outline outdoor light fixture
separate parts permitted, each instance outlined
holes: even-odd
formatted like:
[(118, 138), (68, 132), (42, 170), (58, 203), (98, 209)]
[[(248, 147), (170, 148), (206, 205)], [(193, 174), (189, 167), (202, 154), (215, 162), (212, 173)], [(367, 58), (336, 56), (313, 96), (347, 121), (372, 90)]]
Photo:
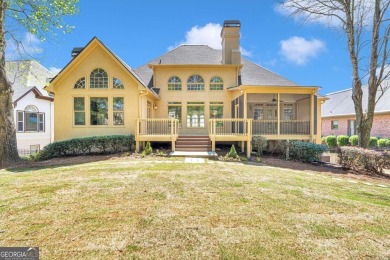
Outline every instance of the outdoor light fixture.
[(154, 110), (157, 110), (158, 109), (157, 105), (154, 105), (153, 109), (154, 107)]

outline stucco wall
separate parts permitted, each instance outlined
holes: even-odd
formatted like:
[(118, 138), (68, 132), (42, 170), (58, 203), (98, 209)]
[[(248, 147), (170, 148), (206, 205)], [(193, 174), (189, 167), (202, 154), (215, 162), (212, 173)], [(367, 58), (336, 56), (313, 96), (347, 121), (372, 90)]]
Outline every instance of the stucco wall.
[[(138, 90), (139, 84), (134, 77), (127, 72), (119, 62), (109, 55), (109, 53), (99, 46), (93, 46), (83, 55), (78, 60), (74, 62), (64, 75), (60, 75), (59, 80), (55, 82), (54, 88), (55, 94), (55, 141), (79, 137), (120, 134), (135, 134), (136, 128), (136, 120), (139, 116), (138, 114), (139, 94)], [(108, 97), (108, 125), (90, 125), (90, 97)], [(109, 79), (109, 89), (89, 89), (89, 78), (91, 71), (96, 68), (102, 68), (108, 73)], [(85, 104), (86, 126), (74, 126), (73, 97), (85, 97)], [(124, 114), (125, 122), (123, 126), (117, 126), (113, 125), (113, 113), (112, 102), (113, 97), (124, 97)], [(112, 89), (112, 77), (119, 78), (123, 83), (126, 89)], [(74, 89), (75, 82), (82, 77), (86, 77), (86, 89)]]
[(20, 111), (24, 111), (28, 105), (33, 105), (37, 108), (40, 113), (45, 113), (45, 132), (17, 132), (17, 145), (19, 150), (30, 150), (30, 145), (39, 145), (41, 150), (45, 146), (51, 142), (52, 132), (52, 119), (51, 121), (52, 114), (51, 112), (53, 104), (51, 101), (39, 99), (35, 98), (35, 93), (31, 92), (18, 101), (16, 107), (14, 108), (14, 112), (15, 124), (17, 128), (18, 113), (16, 112)]
[[(208, 134), (208, 123), (210, 112), (210, 102), (224, 102), (223, 115), (226, 119), (232, 117), (231, 112), (231, 94), (227, 90), (227, 88), (237, 86), (236, 77), (237, 73), (235, 68), (220, 67), (206, 68), (188, 66), (185, 68), (169, 68), (155, 68), (155, 85), (160, 88), (160, 94), (161, 100), (157, 102), (158, 109), (156, 112), (156, 117), (163, 118), (168, 118), (168, 102), (182, 102), (182, 127), (179, 131), (179, 133), (186, 134)], [(186, 122), (187, 108), (187, 102), (204, 102), (205, 114), (205, 128), (187, 128)], [(205, 89), (202, 91), (191, 91), (187, 90), (187, 79), (194, 74), (202, 76), (205, 82)], [(182, 82), (182, 91), (168, 91), (168, 81), (171, 76), (176, 76), (180, 78)], [(224, 85), (224, 90), (210, 90), (210, 79), (215, 76), (222, 78)]]
[[(348, 135), (348, 120), (354, 120), (355, 117), (351, 116), (347, 117), (322, 118), (322, 136), (333, 135)], [(371, 136), (384, 137), (390, 137), (390, 114), (385, 114), (379, 115), (377, 114), (374, 118), (373, 129), (372, 127)], [(331, 120), (337, 120), (339, 125), (338, 129), (331, 129)]]

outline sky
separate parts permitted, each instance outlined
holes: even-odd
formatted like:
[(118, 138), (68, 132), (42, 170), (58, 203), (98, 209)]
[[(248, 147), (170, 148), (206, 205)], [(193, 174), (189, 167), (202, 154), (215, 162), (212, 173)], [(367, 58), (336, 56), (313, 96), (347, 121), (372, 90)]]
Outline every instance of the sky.
[[(321, 86), (320, 94), (324, 94), (350, 88), (352, 82), (351, 69), (345, 36), (337, 30), (328, 28), (320, 23), (304, 23), (280, 11), (277, 0), (204, 0), (190, 1), (168, 0), (118, 0), (104, 1), (80, 0), (78, 14), (65, 19), (68, 24), (75, 27), (72, 33), (46, 37), (46, 41), (41, 42), (37, 37), (24, 32), (20, 32), (27, 54), (52, 71), (57, 72), (71, 60), (71, 50), (75, 47), (83, 47), (95, 36), (133, 68), (140, 66), (181, 44), (206, 44), (221, 50), (220, 30), (224, 20), (241, 20), (241, 51), (244, 57), (302, 86)], [(18, 59), (14, 44), (8, 42), (7, 55), (8, 59)]]

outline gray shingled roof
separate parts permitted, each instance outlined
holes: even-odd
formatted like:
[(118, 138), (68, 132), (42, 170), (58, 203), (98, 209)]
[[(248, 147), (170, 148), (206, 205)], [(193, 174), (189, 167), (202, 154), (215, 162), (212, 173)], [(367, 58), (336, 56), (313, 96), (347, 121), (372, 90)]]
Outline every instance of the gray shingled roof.
[[(348, 89), (328, 94), (324, 97), (330, 98), (322, 105), (322, 117), (328, 117), (346, 115), (351, 115), (355, 114), (354, 105), (352, 98), (352, 89)], [(390, 89), (383, 94), (383, 95), (379, 100), (376, 106), (375, 112), (383, 112), (390, 111)], [(362, 87), (363, 93), (363, 108), (366, 109), (367, 107), (367, 98), (368, 88), (366, 85)], [(377, 97), (383, 93), (378, 89)], [(390, 80), (383, 83), (386, 84), (390, 84)]]
[[(222, 51), (214, 49), (206, 45), (182, 45), (136, 69), (132, 69), (147, 85), (149, 88), (153, 87), (153, 71), (146, 65), (150, 64), (183, 65), (222, 65)], [(241, 85), (258, 86), (299, 86), (295, 83), (290, 81), (285, 78), (270, 71), (252, 62), (242, 58), (243, 67), (241, 71)]]
[(43, 96), (49, 96), (47, 92), (43, 89), (46, 83), (48, 78), (51, 78), (55, 75), (50, 71), (37, 62), (32, 60), (20, 60), (16, 61), (7, 61), (5, 67), (8, 80), (11, 82), (14, 91), (12, 101), (16, 100), (34, 87), (35, 87), (40, 91)]

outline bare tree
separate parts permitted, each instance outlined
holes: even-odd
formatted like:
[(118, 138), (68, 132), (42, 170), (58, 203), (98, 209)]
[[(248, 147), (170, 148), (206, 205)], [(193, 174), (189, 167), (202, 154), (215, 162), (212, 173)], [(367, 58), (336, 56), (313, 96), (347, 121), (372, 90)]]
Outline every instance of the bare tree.
[[(369, 140), (373, 122), (375, 108), (376, 104), (388, 87), (384, 82), (389, 76), (390, 71), (388, 67), (389, 57), (389, 48), (388, 44), (390, 32), (389, 24), (388, 11), (390, 0), (286, 0), (281, 3), (281, 8), (289, 12), (294, 16), (302, 18), (306, 21), (315, 21), (325, 23), (330, 27), (335, 27), (343, 32), (347, 39), (347, 46), (351, 63), (353, 80), (352, 85), (352, 97), (356, 115), (357, 131), (359, 139), (359, 146), (367, 148), (369, 145)], [(367, 108), (363, 107), (363, 102), (362, 79), (368, 78), (368, 95), (363, 98), (367, 98)]]
[(13, 93), (11, 84), (7, 79), (5, 67), (5, 51), (7, 42), (6, 35), (17, 44), (22, 50), (20, 36), (16, 33), (15, 29), (22, 29), (33, 34), (37, 35), (42, 39), (46, 36), (54, 33), (57, 31), (69, 32), (72, 28), (66, 25), (63, 19), (64, 16), (75, 14), (78, 10), (76, 5), (79, 0), (58, 0), (54, 1), (48, 0), (0, 0), (0, 168), (15, 161), (19, 160), (16, 141), (16, 134), (13, 114), (12, 95)]

